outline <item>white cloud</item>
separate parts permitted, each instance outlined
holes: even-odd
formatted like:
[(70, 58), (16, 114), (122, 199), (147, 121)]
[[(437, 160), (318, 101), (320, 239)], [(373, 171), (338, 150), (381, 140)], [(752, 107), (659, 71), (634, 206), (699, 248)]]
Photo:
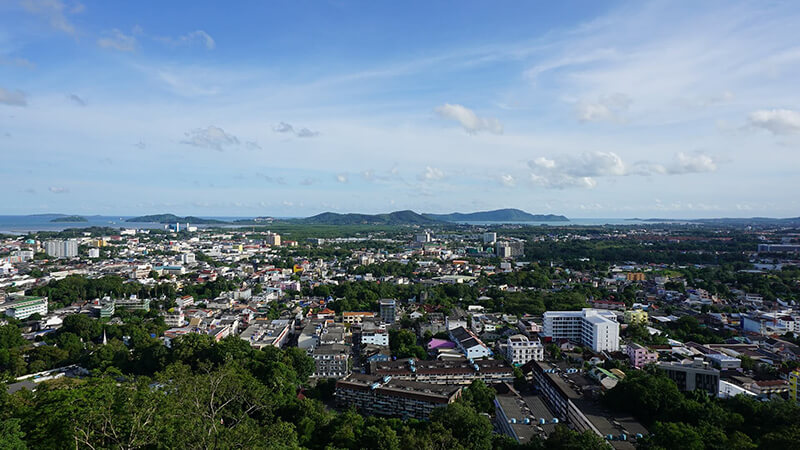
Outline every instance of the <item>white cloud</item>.
[(752, 112), (749, 116), (749, 122), (751, 126), (765, 129), (776, 135), (791, 134), (800, 132), (800, 112), (786, 109), (774, 109), (770, 110), (759, 110)]
[(435, 112), (439, 114), (441, 117), (459, 122), (466, 131), (471, 134), (477, 133), (483, 131), (487, 131), (496, 134), (503, 134), (503, 125), (496, 118), (485, 118), (477, 116), (475, 112), (470, 109), (458, 104), (450, 104), (448, 103), (435, 108)]
[(316, 137), (321, 133), (304, 127), (302, 128), (296, 128), (291, 124), (285, 122), (281, 122), (274, 126), (273, 127), (273, 131), (280, 133), (286, 133), (293, 134), (297, 137), (304, 138)]
[(63, 187), (58, 187), (52, 186), (48, 188), (50, 192), (55, 194), (59, 194), (68, 193), (70, 189)]
[(176, 37), (178, 38), (166, 37), (156, 38), (161, 41), (174, 46), (183, 45), (189, 45), (196, 42), (199, 42), (209, 50), (215, 49), (216, 44), (214, 39), (209, 34), (203, 30), (196, 30), (186, 34)]
[(531, 177), (531, 182), (536, 185), (544, 187), (561, 189), (571, 187), (595, 188), (598, 184), (596, 178), (603, 177), (614, 177), (634, 175), (646, 176), (653, 175), (675, 175), (714, 172), (717, 168), (717, 161), (711, 156), (701, 153), (688, 154), (680, 152), (675, 155), (674, 161), (667, 165), (645, 161), (641, 161), (631, 165), (625, 163), (620, 156), (613, 152), (585, 152), (577, 156), (565, 155), (552, 158), (539, 157), (527, 163), (532, 170)]
[[(72, 35), (76, 35), (76, 30), (73, 24), (67, 18), (65, 12), (65, 4), (59, 0), (22, 0), (21, 5), (29, 12), (40, 16), (47, 20), (51, 27), (59, 31)], [(78, 3), (68, 12), (73, 13), (77, 13), (83, 11), (83, 5)]]
[(609, 96), (602, 96), (595, 102), (583, 102), (577, 105), (577, 111), (579, 120), (583, 122), (605, 121), (618, 122), (624, 122), (624, 118), (620, 115), (627, 110), (632, 102), (632, 99), (626, 95), (621, 93), (617, 93)]
[(515, 178), (511, 175), (509, 174), (505, 174), (500, 176), (500, 181), (502, 185), (509, 187), (515, 186), (516, 182)]
[(23, 92), (19, 90), (13, 91), (7, 90), (3, 88), (0, 88), (0, 104), (15, 106), (27, 106), (27, 95)]
[(348, 182), (348, 178), (347, 174), (338, 174), (336, 177), (336, 181), (340, 183), (346, 183)]
[(106, 33), (106, 36), (97, 40), (97, 43), (100, 47), (110, 49), (127, 52), (130, 52), (135, 50), (137, 43), (136, 38), (132, 35), (127, 35), (118, 29), (112, 29), (111, 31)]
[(222, 129), (213, 125), (205, 128), (195, 129), (185, 133), (186, 138), (181, 143), (198, 147), (210, 148), (218, 151), (222, 151), (227, 147), (235, 145), (239, 145), (239, 141), (237, 137), (226, 132)]
[(437, 181), (443, 179), (445, 176), (444, 172), (440, 169), (429, 166), (427, 166), (425, 170), (419, 175), (418, 174), (418, 179), (422, 181)]

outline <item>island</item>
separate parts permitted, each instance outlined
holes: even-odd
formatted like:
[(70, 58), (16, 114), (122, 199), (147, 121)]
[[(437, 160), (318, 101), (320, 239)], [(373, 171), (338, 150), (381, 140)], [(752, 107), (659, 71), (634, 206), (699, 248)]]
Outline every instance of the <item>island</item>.
[(449, 222), (569, 222), (568, 218), (562, 215), (544, 214), (532, 214), (518, 209), (508, 208), (489, 211), (484, 211), (469, 213), (431, 214), (422, 214), (426, 217), (437, 220)]
[(74, 215), (69, 216), (57, 217), (50, 220), (51, 223), (83, 223), (89, 221), (85, 217)]
[(125, 222), (142, 223), (159, 223), (163, 224), (178, 223), (205, 224), (227, 224), (230, 222), (214, 219), (207, 219), (191, 216), (180, 217), (173, 214), (157, 214), (155, 215), (147, 215), (130, 218), (125, 220)]

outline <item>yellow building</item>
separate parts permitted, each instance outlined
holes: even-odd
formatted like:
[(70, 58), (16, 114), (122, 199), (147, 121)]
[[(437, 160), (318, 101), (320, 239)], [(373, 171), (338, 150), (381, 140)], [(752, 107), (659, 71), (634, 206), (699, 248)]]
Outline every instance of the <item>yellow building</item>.
[(800, 382), (800, 370), (796, 370), (791, 372), (789, 376), (789, 398), (795, 401), (800, 401), (800, 397), (798, 397), (798, 385)]
[(626, 310), (624, 313), (624, 319), (626, 323), (631, 324), (639, 324), (646, 325), (648, 322), (648, 314), (646, 311), (639, 309), (632, 310)]
[(641, 272), (637, 272), (633, 273), (634, 272), (630, 273), (627, 273), (626, 276), (627, 281), (645, 281), (645, 274)]

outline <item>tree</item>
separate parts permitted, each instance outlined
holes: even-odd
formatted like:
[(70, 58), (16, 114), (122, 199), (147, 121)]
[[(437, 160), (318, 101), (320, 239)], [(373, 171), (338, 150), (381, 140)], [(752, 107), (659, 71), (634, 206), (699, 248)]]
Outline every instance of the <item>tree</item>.
[(473, 408), (477, 411), (489, 414), (494, 414), (494, 401), (496, 393), (494, 389), (488, 386), (481, 379), (476, 379), (468, 387), (463, 390), (462, 399)]
[(454, 402), (445, 407), (441, 407), (434, 409), (431, 415), (431, 421), (440, 423), (444, 428), (455, 431), (453, 434), (462, 446), (472, 449), (490, 449), (492, 440), (492, 425), (486, 417), (482, 416), (470, 406), (464, 402)]
[(27, 446), (24, 440), (25, 433), (20, 429), (20, 420), (13, 418), (0, 421), (0, 448), (7, 450), (27, 450)]

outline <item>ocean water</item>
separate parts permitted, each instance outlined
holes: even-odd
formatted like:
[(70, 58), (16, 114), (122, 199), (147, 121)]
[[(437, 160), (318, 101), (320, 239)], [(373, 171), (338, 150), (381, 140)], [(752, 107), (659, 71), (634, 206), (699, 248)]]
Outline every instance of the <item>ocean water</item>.
[[(60, 215), (43, 214), (41, 215), (0, 215), (0, 233), (15, 234), (23, 234), (28, 232), (45, 231), (60, 231), (71, 228), (83, 228), (95, 226), (100, 227), (150, 229), (165, 229), (165, 224), (125, 222), (126, 219), (134, 216), (83, 216), (89, 221), (72, 223), (64, 222), (50, 222)], [(511, 224), (535, 226), (587, 226), (610, 225), (633, 225), (649, 223), (644, 221), (613, 218), (575, 218), (565, 222), (461, 222), (472, 225), (492, 225)], [(248, 218), (246, 217), (209, 217), (207, 218), (229, 221)]]

